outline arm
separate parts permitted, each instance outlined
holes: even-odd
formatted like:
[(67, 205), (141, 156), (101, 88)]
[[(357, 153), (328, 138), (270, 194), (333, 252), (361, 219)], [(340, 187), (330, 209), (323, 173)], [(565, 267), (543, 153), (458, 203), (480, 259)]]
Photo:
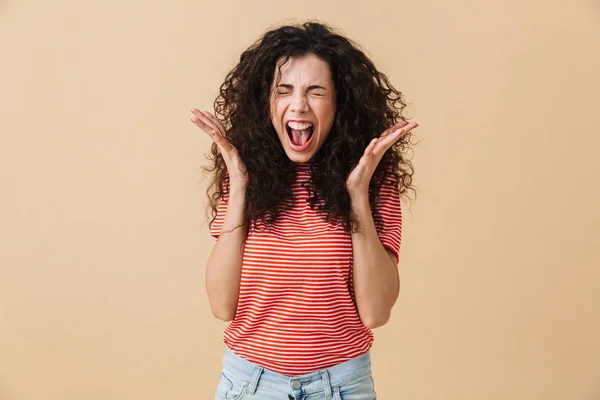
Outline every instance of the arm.
[(354, 291), (358, 310), (361, 319), (368, 328), (372, 329), (382, 326), (389, 320), (392, 309), (399, 295), (400, 284), (396, 256), (384, 247), (378, 236), (371, 212), (367, 195), (359, 198), (352, 198), (352, 209), (360, 230), (352, 233)]
[(234, 318), (238, 301), (242, 268), (243, 246), (246, 236), (246, 226), (244, 222), (245, 196), (248, 180), (247, 172), (237, 150), (226, 138), (226, 131), (222, 124), (210, 113), (196, 109), (191, 109), (194, 117), (190, 120), (208, 134), (217, 146), (227, 168), (227, 172), (230, 179), (228, 195), (221, 199), (221, 206), (227, 206), (226, 210), (218, 210), (225, 213), (225, 217), (218, 233), (213, 232), (218, 239), (208, 259), (205, 275), (205, 284), (211, 310), (214, 316), (225, 321), (230, 321)]
[(243, 244), (246, 238), (246, 227), (243, 223), (243, 214), (245, 202), (245, 194), (243, 190), (231, 190), (227, 205), (227, 210), (220, 235), (208, 259), (205, 276), (205, 285), (209, 300), (211, 311), (216, 318), (225, 321), (233, 320), (237, 307), (241, 277), (243, 250)]
[[(380, 137), (373, 139), (366, 149), (357, 166), (352, 170), (346, 182), (346, 187), (350, 196), (353, 217), (358, 225), (358, 231), (352, 233), (353, 260), (353, 284), (358, 313), (365, 326), (371, 329), (384, 325), (389, 319), (392, 308), (398, 298), (400, 285), (396, 254), (385, 248), (380, 239), (373, 220), (368, 199), (370, 181), (376, 168), (387, 150), (403, 135), (419, 125), (403, 121), (384, 131)], [(398, 209), (400, 220), (396, 221), (397, 229), (401, 228), (401, 216)], [(399, 198), (393, 199), (388, 196), (388, 201), (393, 200), (399, 203)]]

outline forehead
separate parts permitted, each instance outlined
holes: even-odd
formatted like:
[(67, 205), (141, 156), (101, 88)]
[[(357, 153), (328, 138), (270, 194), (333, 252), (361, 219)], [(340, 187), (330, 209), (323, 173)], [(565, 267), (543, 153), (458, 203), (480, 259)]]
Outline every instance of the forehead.
[(328, 63), (314, 54), (309, 54), (304, 56), (290, 57), (286, 63), (282, 65), (284, 58), (279, 59), (275, 71), (275, 83), (277, 80), (278, 74), (281, 73), (280, 79), (281, 83), (297, 84), (298, 85), (303, 84), (318, 83), (325, 84), (331, 82), (331, 73)]

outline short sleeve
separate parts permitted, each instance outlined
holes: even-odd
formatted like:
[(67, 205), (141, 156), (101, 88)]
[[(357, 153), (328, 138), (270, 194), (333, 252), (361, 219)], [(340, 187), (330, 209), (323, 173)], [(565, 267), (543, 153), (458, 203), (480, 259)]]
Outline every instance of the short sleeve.
[(390, 250), (396, 257), (397, 262), (399, 262), (399, 254), (401, 242), (402, 226), (402, 213), (399, 189), (396, 185), (382, 185), (380, 192), (380, 199), (377, 208), (381, 223), (376, 224), (378, 236), (381, 242), (385, 248)]
[(223, 197), (219, 201), (217, 208), (217, 212), (216, 217), (210, 229), (210, 233), (216, 240), (220, 235), (226, 214), (229, 194), (229, 190), (224, 190)]

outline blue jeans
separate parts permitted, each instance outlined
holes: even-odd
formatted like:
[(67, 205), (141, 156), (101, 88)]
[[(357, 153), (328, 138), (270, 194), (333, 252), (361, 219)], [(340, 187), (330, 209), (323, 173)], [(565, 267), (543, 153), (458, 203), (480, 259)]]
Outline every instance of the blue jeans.
[(364, 400), (375, 400), (376, 396), (371, 371), (370, 352), (355, 358), (326, 369), (297, 376), (288, 376), (266, 369), (236, 355), (227, 347), (223, 359), (223, 367), (216, 393), (215, 400)]

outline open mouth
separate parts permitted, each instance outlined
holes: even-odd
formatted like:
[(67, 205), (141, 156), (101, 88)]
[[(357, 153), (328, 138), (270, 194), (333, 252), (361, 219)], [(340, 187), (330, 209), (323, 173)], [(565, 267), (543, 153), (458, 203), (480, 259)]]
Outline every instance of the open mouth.
[(290, 147), (295, 151), (302, 151), (308, 149), (311, 143), (314, 136), (314, 126), (310, 123), (299, 123), (290, 121), (286, 125), (286, 129), (289, 141)]

